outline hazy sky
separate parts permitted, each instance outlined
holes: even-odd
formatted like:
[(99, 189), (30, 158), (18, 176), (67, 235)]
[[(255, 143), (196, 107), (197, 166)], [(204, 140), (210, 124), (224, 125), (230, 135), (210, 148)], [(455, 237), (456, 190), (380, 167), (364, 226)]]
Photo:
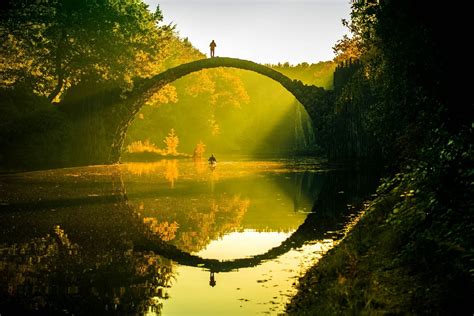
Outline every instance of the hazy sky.
[(246, 59), (262, 63), (275, 63), (288, 61), (293, 64), (304, 62), (312, 63), (333, 58), (332, 46), (348, 31), (341, 25), (341, 18), (348, 18), (350, 10), (349, 0), (242, 0), (238, 1), (226, 0), (144, 0), (154, 12), (158, 3), (165, 17), (165, 22), (177, 24), (177, 29), (181, 37), (188, 37), (192, 44), (203, 52), (209, 55), (209, 44), (213, 38), (217, 42), (216, 56), (225, 56)]

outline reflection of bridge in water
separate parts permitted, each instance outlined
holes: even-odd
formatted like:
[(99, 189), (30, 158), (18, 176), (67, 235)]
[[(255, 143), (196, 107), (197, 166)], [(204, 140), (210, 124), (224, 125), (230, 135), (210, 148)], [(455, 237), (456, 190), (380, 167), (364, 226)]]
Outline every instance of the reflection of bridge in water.
[[(213, 272), (225, 272), (255, 266), (301, 246), (307, 242), (327, 238), (326, 232), (338, 230), (346, 222), (345, 217), (351, 213), (346, 204), (357, 204), (373, 187), (373, 178), (359, 174), (348, 174), (344, 172), (328, 172), (323, 175), (324, 180), (312, 212), (292, 235), (280, 245), (256, 256), (228, 261), (205, 259), (185, 252), (162, 241), (145, 226), (142, 218), (136, 213), (137, 209), (128, 199), (119, 167), (106, 167), (109, 172), (101, 173), (102, 167), (93, 167), (79, 177), (77, 171), (69, 169), (43, 172), (38, 178), (34, 173), (19, 177), (15, 175), (0, 177), (0, 183), (5, 193), (0, 204), (0, 239), (3, 269), (14, 273), (2, 273), (2, 285), (5, 290), (13, 286), (14, 296), (6, 306), (17, 313), (20, 305), (30, 301), (33, 306), (40, 299), (53, 308), (47, 311), (69, 311), (73, 313), (103, 314), (105, 303), (116, 308), (112, 313), (125, 314), (144, 312), (141, 307), (158, 298), (163, 299), (169, 298), (165, 290), (172, 285), (176, 266), (172, 262), (195, 267)], [(60, 235), (51, 231), (52, 226), (66, 235)], [(30, 294), (32, 287), (36, 289), (34, 295)]]
[[(224, 261), (213, 259), (206, 259), (181, 250), (175, 246), (163, 241), (159, 237), (149, 233), (141, 218), (137, 217), (128, 202), (125, 188), (122, 181), (114, 181), (115, 193), (111, 195), (93, 196), (64, 199), (45, 199), (33, 201), (12, 203), (7, 205), (0, 205), (0, 211), (5, 211), (4, 216), (15, 211), (15, 219), (5, 216), (6, 224), (10, 221), (13, 225), (8, 234), (2, 235), (2, 239), (26, 239), (37, 236), (43, 228), (46, 234), (53, 224), (61, 224), (72, 237), (78, 237), (83, 241), (81, 235), (85, 237), (87, 242), (98, 243), (90, 240), (89, 236), (93, 231), (100, 234), (93, 238), (102, 239), (101, 234), (106, 234), (100, 229), (91, 230), (85, 235), (81, 232), (75, 232), (78, 221), (82, 224), (92, 222), (86, 225), (94, 226), (95, 218), (83, 218), (85, 211), (82, 207), (96, 206), (100, 208), (114, 206), (120, 217), (120, 223), (110, 222), (105, 230), (118, 231), (122, 230), (124, 237), (131, 241), (132, 248), (135, 252), (144, 251), (152, 251), (156, 254), (172, 260), (180, 264), (208, 269), (214, 272), (226, 272), (244, 268), (257, 266), (263, 262), (276, 258), (293, 249), (299, 248), (309, 241), (315, 241), (329, 238), (327, 233), (341, 229), (351, 211), (346, 205), (360, 203), (365, 196), (373, 191), (373, 179), (369, 176), (334, 171), (327, 173), (318, 199), (314, 205), (313, 210), (293, 234), (278, 246), (273, 248), (262, 254), (246, 258)], [(67, 209), (59, 221), (57, 217), (45, 218), (43, 225), (36, 225), (35, 230), (28, 229), (17, 224), (19, 220), (26, 223), (29, 219), (29, 214), (23, 210), (36, 210)], [(120, 242), (119, 238), (110, 242)], [(108, 247), (112, 245), (107, 241)], [(105, 219), (99, 222), (104, 223)]]
[[(321, 224), (321, 218), (317, 217), (319, 213), (310, 213), (303, 224), (288, 238), (278, 246), (271, 249), (264, 253), (246, 258), (222, 261), (215, 259), (207, 259), (183, 251), (173, 245), (151, 239), (144, 239), (136, 242), (134, 249), (139, 251), (141, 250), (152, 251), (162, 256), (172, 260), (182, 265), (198, 267), (208, 269), (214, 272), (228, 272), (239, 269), (257, 266), (263, 262), (269, 260), (274, 259), (294, 249), (302, 247), (308, 240), (320, 240), (328, 238), (326, 233), (331, 227), (323, 227), (313, 228)], [(344, 221), (344, 216), (341, 216), (339, 220)], [(340, 215), (345, 214), (341, 211)], [(337, 229), (336, 226), (331, 229)], [(341, 222), (337, 222), (335, 226)]]
[(148, 236), (134, 241), (134, 251), (150, 251), (172, 260), (182, 265), (197, 267), (207, 269), (213, 272), (227, 272), (257, 266), (266, 261), (274, 259), (294, 249), (300, 248), (309, 241), (316, 241), (334, 237), (329, 234), (342, 229), (352, 211), (350, 205), (356, 206), (361, 203), (363, 198), (372, 191), (371, 177), (360, 177), (360, 175), (348, 175), (344, 172), (333, 172), (328, 174), (326, 182), (311, 212), (295, 232), (278, 246), (273, 248), (262, 254), (244, 258), (222, 261), (215, 259), (203, 258), (184, 251), (175, 246), (165, 242), (154, 236)]

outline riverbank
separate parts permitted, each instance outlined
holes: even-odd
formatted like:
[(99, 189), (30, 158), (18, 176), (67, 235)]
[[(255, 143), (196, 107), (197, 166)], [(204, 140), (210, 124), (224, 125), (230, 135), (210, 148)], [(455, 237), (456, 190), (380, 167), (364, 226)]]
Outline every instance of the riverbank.
[[(452, 171), (449, 167), (437, 170), (435, 165), (430, 174), (422, 168), (396, 176), (382, 184), (377, 191), (378, 196), (367, 205), (360, 220), (345, 238), (300, 279), (297, 294), (286, 307), (289, 315), (367, 315), (390, 314), (439, 315), (471, 315), (474, 308), (473, 300), (473, 240), (474, 233), (472, 199), (472, 188), (469, 190), (472, 170), (460, 167), (449, 179), (444, 177)], [(432, 185), (444, 178), (436, 187)]]

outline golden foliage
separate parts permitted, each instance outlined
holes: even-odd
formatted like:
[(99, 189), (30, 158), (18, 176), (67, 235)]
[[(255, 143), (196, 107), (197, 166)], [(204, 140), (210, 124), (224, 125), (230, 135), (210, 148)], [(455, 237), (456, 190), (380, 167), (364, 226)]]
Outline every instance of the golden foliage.
[(194, 231), (189, 227), (180, 231), (176, 238), (180, 248), (190, 251), (199, 251), (206, 247), (209, 241), (223, 236), (228, 233), (234, 231), (239, 227), (242, 220), (250, 205), (250, 200), (241, 198), (240, 194), (232, 196), (221, 196), (218, 200), (202, 201), (205, 205), (198, 205), (199, 209), (194, 208), (187, 214), (189, 222), (195, 224)]
[(193, 153), (193, 159), (198, 160), (202, 159), (205, 152), (206, 145), (201, 141), (196, 145), (196, 146)]
[[(144, 175), (151, 174), (159, 172), (158, 171), (162, 166), (162, 161), (158, 161), (158, 162), (149, 163), (135, 162), (130, 162), (122, 166), (125, 166), (128, 173), (139, 176)], [(143, 210), (143, 207), (139, 208)]]
[(143, 141), (143, 142), (139, 140), (139, 141), (132, 142), (131, 144), (127, 146), (127, 152), (130, 153), (138, 153), (149, 152), (161, 154), (164, 154), (165, 152), (157, 147), (156, 145), (152, 143), (148, 140)]
[(174, 155), (178, 154), (177, 149), (178, 144), (179, 146), (179, 139), (175, 132), (174, 128), (172, 128), (169, 133), (168, 135), (163, 142), (165, 143), (167, 147), (165, 150), (166, 154)]
[(195, 170), (198, 175), (201, 175), (208, 171), (209, 169), (207, 162), (204, 161), (200, 159), (195, 159), (194, 162), (194, 166)]
[(350, 38), (346, 35), (344, 35), (343, 38), (338, 41), (333, 48), (333, 50), (336, 55), (334, 62), (339, 63), (346, 61), (350, 59), (358, 59), (361, 55), (361, 49), (359, 41), (355, 37)]
[[(37, 94), (43, 96), (47, 96), (47, 91), (54, 88), (54, 78), (43, 64), (37, 63), (28, 54), (28, 43), (19, 39), (13, 34), (9, 34), (2, 39), (4, 40), (0, 45), (0, 86), (10, 86), (23, 79), (24, 76), (31, 76), (35, 81), (35, 85), (32, 90)], [(39, 56), (47, 53), (46, 48), (38, 49), (34, 53)]]
[(208, 120), (209, 125), (211, 130), (211, 134), (214, 136), (216, 136), (220, 134), (220, 129), (219, 125), (216, 120), (215, 117), (214, 113), (211, 117), (212, 118)]
[[(165, 172), (166, 171), (162, 171), (166, 168), (166, 160), (159, 160), (161, 161), (153, 162), (129, 162), (123, 165), (126, 169), (126, 171), (132, 175), (139, 176), (143, 175), (156, 174), (161, 172)], [(140, 206), (140, 209), (144, 209), (144, 206)]]
[(250, 102), (250, 98), (241, 79), (238, 75), (238, 70), (218, 69), (214, 72), (214, 79), (216, 83), (216, 91), (213, 95), (211, 99), (211, 104), (215, 105), (226, 106), (231, 106), (236, 108), (240, 108), (241, 104), (246, 104)]
[(196, 97), (200, 95), (208, 95), (210, 104), (214, 106), (229, 106), (237, 108), (240, 108), (242, 104), (246, 104), (250, 102), (250, 98), (237, 70), (231, 69), (218, 68), (216, 69), (208, 69), (202, 70), (197, 73), (189, 75), (186, 81), (186, 87), (185, 92), (192, 97)]
[(178, 101), (178, 95), (176, 89), (173, 85), (168, 84), (164, 86), (153, 94), (145, 103), (147, 105), (156, 107), (161, 105), (162, 104), (177, 103)]
[(131, 143), (131, 144), (127, 146), (126, 152), (131, 153), (142, 153), (146, 152), (151, 153), (155, 153), (159, 155), (166, 156), (170, 155), (175, 156), (179, 155), (189, 157), (189, 155), (182, 154), (178, 153), (177, 148), (179, 144), (179, 137), (175, 134), (175, 130), (172, 128), (168, 134), (163, 141), (166, 145), (166, 149), (161, 149), (157, 147), (154, 143), (150, 142), (150, 140), (140, 141), (135, 141)]
[(164, 241), (168, 241), (172, 240), (176, 237), (176, 233), (178, 229), (179, 225), (176, 221), (169, 223), (168, 221), (158, 222), (157, 218), (151, 217), (144, 217), (143, 222), (153, 234), (157, 235)]
[(202, 94), (210, 94), (212, 95), (215, 91), (216, 87), (215, 82), (211, 77), (208, 70), (203, 70), (196, 73), (190, 74), (188, 77), (187, 83), (185, 91), (187, 94), (193, 97), (196, 97)]
[(166, 160), (165, 179), (169, 181), (170, 183), (170, 187), (173, 188), (174, 188), (174, 184), (176, 180), (177, 180), (179, 176), (178, 161), (176, 160)]
[[(190, 252), (196, 252), (201, 250), (212, 241), (229, 233), (240, 229), (242, 220), (250, 205), (250, 200), (237, 195), (230, 195), (223, 194), (212, 198), (206, 197), (186, 201), (180, 198), (168, 197), (148, 202), (142, 208), (142, 202), (136, 206), (139, 216), (150, 233), (157, 235), (165, 241), (171, 241), (182, 250)], [(142, 212), (147, 215), (141, 215)]]

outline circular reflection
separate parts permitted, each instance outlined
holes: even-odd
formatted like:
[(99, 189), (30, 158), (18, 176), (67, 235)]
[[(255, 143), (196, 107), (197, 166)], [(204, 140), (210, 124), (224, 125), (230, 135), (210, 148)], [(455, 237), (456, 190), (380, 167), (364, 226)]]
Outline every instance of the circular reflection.
[(222, 163), (215, 169), (203, 168), (203, 163), (173, 160), (164, 160), (156, 163), (129, 163), (122, 166), (122, 177), (129, 205), (136, 212), (152, 234), (186, 252), (209, 258), (224, 260), (250, 257), (267, 252), (288, 238), (305, 220), (314, 203), (315, 189), (321, 180), (316, 173), (290, 173), (285, 164), (274, 162), (234, 162)]

